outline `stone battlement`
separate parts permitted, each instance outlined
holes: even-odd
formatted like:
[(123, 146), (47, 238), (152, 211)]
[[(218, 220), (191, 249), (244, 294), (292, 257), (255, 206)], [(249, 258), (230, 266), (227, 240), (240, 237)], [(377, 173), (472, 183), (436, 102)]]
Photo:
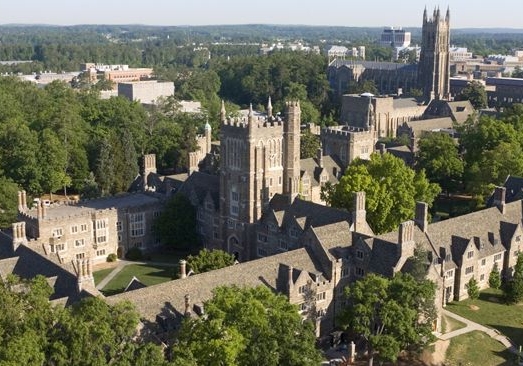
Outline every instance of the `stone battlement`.
[(249, 123), (249, 118), (243, 117), (237, 117), (235, 118), (229, 118), (223, 121), (221, 125), (242, 128), (248, 128), (250, 123), (252, 123), (253, 127), (262, 128), (278, 127), (283, 126), (283, 120), (279, 119), (275, 120), (269, 120), (265, 117), (253, 117)]
[(326, 128), (322, 129), (322, 134), (326, 135), (337, 136), (347, 137), (354, 134), (370, 134), (373, 132), (370, 130), (368, 130), (364, 128), (351, 126), (347, 126), (349, 127), (345, 127), (342, 129), (330, 128)]

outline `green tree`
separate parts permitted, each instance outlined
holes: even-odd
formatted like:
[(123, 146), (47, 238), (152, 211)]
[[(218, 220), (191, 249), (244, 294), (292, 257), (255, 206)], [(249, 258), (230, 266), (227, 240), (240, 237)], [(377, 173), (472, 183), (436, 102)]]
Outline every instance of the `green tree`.
[(44, 129), (41, 134), (41, 140), (40, 144), (41, 150), (39, 157), (39, 163), (45, 169), (42, 169), (42, 177), (40, 185), (45, 192), (49, 192), (51, 194), (62, 188), (68, 187), (71, 183), (71, 179), (66, 170), (68, 161), (66, 151), (62, 147), (59, 139), (55, 133), (49, 129)]
[(519, 253), (512, 277), (506, 284), (504, 287), (504, 291), (505, 297), (508, 303), (514, 304), (519, 302), (523, 300), (523, 253)]
[(425, 170), (428, 179), (432, 182), (438, 183), (442, 189), (448, 192), (456, 190), (461, 180), (464, 169), (464, 164), (458, 153), (458, 146), (448, 134), (442, 133), (430, 133), (423, 136), (418, 143), (417, 164), (418, 168)]
[(489, 275), (489, 285), (491, 288), (498, 289), (501, 287), (501, 277), (497, 262), (495, 262), (492, 270)]
[(337, 186), (326, 185), (322, 191), (322, 197), (332, 206), (351, 210), (353, 206), (353, 192), (366, 191), (367, 220), (375, 233), (384, 233), (396, 229), (400, 223), (410, 219), (414, 216), (415, 202), (420, 201), (426, 202), (430, 206), (440, 190), (438, 185), (430, 182), (426, 179), (424, 171), (416, 172), (406, 166), (402, 160), (388, 153), (382, 155), (373, 153), (369, 161), (357, 159), (350, 164)]
[(13, 223), (17, 220), (18, 209), (17, 206), (17, 196), (19, 188), (13, 181), (3, 176), (0, 176), (0, 228), (7, 228)]
[(198, 245), (196, 210), (187, 197), (181, 194), (176, 194), (166, 203), (164, 211), (157, 217), (153, 224), (154, 230), (159, 236), (162, 243), (174, 248), (183, 249), (191, 249)]
[(308, 130), (307, 130), (301, 134), (300, 143), (300, 159), (312, 158), (316, 157), (318, 150), (321, 146), (319, 136), (313, 134)]
[(302, 321), (295, 305), (291, 305), (285, 296), (273, 294), (267, 287), (261, 286), (254, 288), (220, 287), (214, 290), (213, 298), (204, 304), (206, 317), (191, 317), (185, 319), (180, 330), (178, 343), (174, 345), (174, 355), (190, 353), (197, 364), (210, 365), (220, 360), (223, 365), (317, 365), (321, 360), (320, 352), (315, 348), (315, 338), (311, 323)]
[(513, 71), (511, 75), (511, 77), (516, 78), (523, 78), (523, 71), (520, 66), (516, 66)]
[(196, 255), (189, 255), (187, 258), (187, 265), (195, 274), (200, 273), (206, 272), (217, 269), (233, 265), (235, 260), (234, 256), (224, 251), (220, 250), (209, 250), (204, 248)]
[(468, 282), (466, 285), (468, 295), (471, 300), (475, 300), (475, 299), (479, 298), (479, 287), (477, 281), (473, 276)]
[(462, 90), (460, 94), (456, 96), (456, 100), (469, 100), (472, 105), (476, 110), (488, 107), (487, 106), (487, 96), (485, 86), (481, 83), (477, 81), (472, 81)]
[(369, 365), (373, 364), (374, 356), (381, 361), (389, 361), (394, 362), (402, 350), (420, 350), (432, 340), (432, 327), (435, 316), (434, 301), (436, 288), (434, 283), (428, 280), (416, 281), (411, 275), (398, 273), (391, 280), (374, 274), (370, 274), (352, 284), (345, 289), (348, 303), (343, 312), (341, 319), (342, 324), (361, 336), (366, 340), (369, 358)]

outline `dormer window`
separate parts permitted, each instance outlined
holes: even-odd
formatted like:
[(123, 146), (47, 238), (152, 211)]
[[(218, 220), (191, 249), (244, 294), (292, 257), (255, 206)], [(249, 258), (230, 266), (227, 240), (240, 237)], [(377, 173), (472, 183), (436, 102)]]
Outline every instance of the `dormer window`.
[(364, 258), (364, 252), (360, 250), (357, 250), (356, 253), (356, 258), (360, 260), (363, 260)]
[(470, 259), (474, 257), (474, 251), (472, 250), (468, 252), (467, 255), (467, 259)]

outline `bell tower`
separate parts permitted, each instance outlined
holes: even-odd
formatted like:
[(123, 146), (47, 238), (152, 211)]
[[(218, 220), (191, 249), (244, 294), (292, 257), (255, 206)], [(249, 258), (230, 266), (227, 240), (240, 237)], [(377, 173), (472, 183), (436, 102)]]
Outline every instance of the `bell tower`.
[(429, 19), (426, 8), (423, 15), (422, 40), (420, 59), (418, 66), (418, 87), (422, 90), (424, 101), (427, 103), (434, 99), (439, 100), (445, 100), (449, 98), (449, 93), (450, 83), (449, 79), (450, 75), (450, 57), (449, 53), (450, 43), (450, 10), (447, 9), (446, 17), (442, 18), (439, 8), (434, 10), (432, 17)]

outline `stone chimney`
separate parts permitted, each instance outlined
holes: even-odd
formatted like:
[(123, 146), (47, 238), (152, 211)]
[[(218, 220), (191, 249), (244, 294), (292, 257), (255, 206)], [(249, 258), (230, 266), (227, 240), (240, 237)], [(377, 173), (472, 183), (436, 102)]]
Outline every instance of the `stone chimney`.
[(79, 292), (88, 287), (94, 288), (95, 287), (91, 261), (88, 257), (83, 259), (76, 259), (76, 268), (78, 279), (78, 288)]
[(26, 245), (27, 243), (26, 232), (26, 223), (24, 222), (18, 222), (12, 224), (13, 235), (12, 239), (13, 251), (14, 253), (21, 244)]
[(40, 202), (41, 207), (42, 219), (48, 218), (47, 217), (47, 207), (44, 203), (42, 199)]
[(25, 190), (22, 190), (22, 208), (24, 211), (28, 210), (27, 201), (27, 195)]
[(42, 207), (42, 203), (43, 202), (39, 201), (37, 203), (37, 219), (40, 220), (41, 220), (43, 216)]
[(190, 317), (191, 315), (191, 308), (190, 295), (188, 294), (187, 293), (184, 297), (184, 305), (185, 307), (184, 314), (186, 317)]
[(293, 280), (293, 272), (294, 270), (292, 266), (289, 266), (288, 271), (288, 292), (289, 296), (291, 295), (291, 291), (292, 291), (294, 285)]
[(317, 149), (317, 158), (319, 167), (322, 168), (324, 167), (323, 156), (322, 148), (321, 147)]
[(22, 192), (20, 191), (18, 191), (18, 211), (21, 212), (23, 211), (22, 196)]
[(506, 204), (505, 200), (506, 196), (506, 188), (504, 187), (496, 187), (494, 193), (494, 197), (493, 204), (499, 209), (502, 214), (505, 214), (506, 208)]
[(182, 259), (179, 262), (179, 266), (180, 274), (179, 272), (180, 278), (181, 279), (183, 279), (187, 277), (186, 266), (186, 260)]
[(354, 194), (354, 207), (352, 215), (353, 216), (354, 232), (361, 232), (362, 230), (367, 228), (366, 213), (366, 195), (364, 191), (359, 192), (355, 192)]
[(414, 221), (407, 221), (400, 224), (398, 242), (399, 252), (399, 256), (408, 258), (414, 255), (415, 242), (414, 241), (414, 230), (415, 226)]
[(428, 205), (424, 202), (416, 202), (415, 217), (415, 222), (420, 229), (421, 230), (425, 233), (427, 232), (428, 222)]

